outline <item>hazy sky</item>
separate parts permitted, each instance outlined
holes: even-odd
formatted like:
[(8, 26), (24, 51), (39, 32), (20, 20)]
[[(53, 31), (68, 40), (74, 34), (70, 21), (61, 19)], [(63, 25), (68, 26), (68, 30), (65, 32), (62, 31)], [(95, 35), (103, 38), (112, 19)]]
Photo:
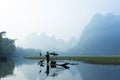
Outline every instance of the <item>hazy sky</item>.
[(104, 15), (108, 13), (111, 13), (120, 14), (120, 0), (0, 0), (0, 31), (5, 31), (7, 32), (7, 36), (11, 38), (17, 38), (19, 42), (21, 40), (26, 36), (31, 33), (36, 32), (39, 34), (42, 32), (46, 32), (47, 34), (52, 35), (54, 34), (57, 38), (61, 38), (65, 40), (68, 40), (73, 36), (77, 38), (80, 37), (81, 32), (85, 26), (90, 20), (94, 14), (99, 13)]

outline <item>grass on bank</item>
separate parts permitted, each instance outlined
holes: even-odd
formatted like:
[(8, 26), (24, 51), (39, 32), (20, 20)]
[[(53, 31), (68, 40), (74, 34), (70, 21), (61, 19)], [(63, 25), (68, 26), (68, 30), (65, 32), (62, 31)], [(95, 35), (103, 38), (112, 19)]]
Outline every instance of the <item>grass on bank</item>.
[[(54, 56), (49, 58), (52, 60), (71, 60), (80, 61), (88, 63), (97, 64), (111, 64), (120, 65), (120, 55), (119, 57), (113, 56), (91, 56), (93, 57), (89, 56), (56, 56), (54, 57)], [(35, 60), (46, 59), (46, 57), (34, 56), (30, 56), (32, 57), (24, 57), (27, 59), (34, 59)]]

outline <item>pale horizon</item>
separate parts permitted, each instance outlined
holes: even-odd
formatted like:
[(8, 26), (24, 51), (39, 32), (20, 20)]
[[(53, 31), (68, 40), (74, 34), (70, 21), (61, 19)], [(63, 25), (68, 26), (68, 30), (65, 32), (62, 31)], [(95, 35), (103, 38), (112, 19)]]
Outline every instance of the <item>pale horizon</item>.
[(120, 9), (119, 5), (120, 1), (118, 0), (102, 0), (98, 1), (94, 0), (19, 0), (3, 0), (1, 1), (0, 2), (0, 29), (1, 27), (0, 31), (6, 31), (7, 33), (7, 37), (18, 40), (17, 43), (19, 44), (20, 41), (24, 40), (25, 37), (30, 34), (36, 32), (37, 34), (41, 34), (43, 32), (50, 36), (54, 35), (57, 39), (62, 39), (65, 41), (71, 40), (69, 39), (72, 37), (73, 37), (77, 38), (78, 40), (82, 32), (85, 27), (96, 13), (104, 15), (111, 13), (115, 14), (120, 15)]

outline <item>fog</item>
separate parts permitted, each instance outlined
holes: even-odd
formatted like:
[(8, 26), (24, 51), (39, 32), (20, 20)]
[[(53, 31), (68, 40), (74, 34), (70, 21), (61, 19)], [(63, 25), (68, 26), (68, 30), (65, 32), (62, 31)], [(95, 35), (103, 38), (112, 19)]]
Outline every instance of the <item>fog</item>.
[(58, 39), (62, 39), (65, 41), (71, 40), (69, 39), (72, 37), (79, 38), (84, 28), (88, 23), (93, 16), (94, 15), (97, 13), (99, 13), (103, 15), (105, 15), (110, 12), (116, 14), (120, 14), (120, 6), (119, 8), (120, 1), (118, 0), (102, 0), (98, 1), (94, 0), (1, 0), (0, 3), (0, 31), (5, 31), (7, 32), (7, 36), (14, 39), (18, 39), (17, 40), (16, 42), (18, 46), (20, 42), (23, 41), (26, 36), (34, 32), (40, 34), (43, 32), (47, 33), (49, 36), (56, 35), (54, 36)]

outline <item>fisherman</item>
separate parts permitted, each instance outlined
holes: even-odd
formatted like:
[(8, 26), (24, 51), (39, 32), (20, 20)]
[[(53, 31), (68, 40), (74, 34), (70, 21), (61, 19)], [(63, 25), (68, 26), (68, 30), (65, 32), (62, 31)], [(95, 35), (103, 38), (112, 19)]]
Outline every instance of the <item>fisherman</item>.
[(49, 63), (50, 59), (50, 55), (48, 51), (47, 52), (46, 56), (47, 60), (47, 65)]

